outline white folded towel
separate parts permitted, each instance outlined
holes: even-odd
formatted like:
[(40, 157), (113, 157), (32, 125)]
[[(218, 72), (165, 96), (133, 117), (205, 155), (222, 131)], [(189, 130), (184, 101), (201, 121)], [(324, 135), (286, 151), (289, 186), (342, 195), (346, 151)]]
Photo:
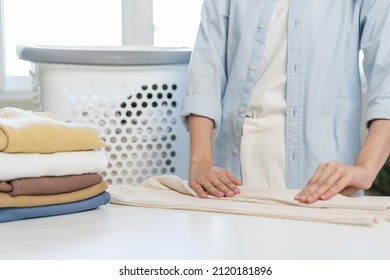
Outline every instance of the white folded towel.
[(195, 192), (188, 186), (187, 182), (175, 176), (167, 175), (152, 177), (144, 181), (138, 186), (112, 186), (108, 189), (111, 194), (111, 203), (134, 206), (160, 208), (205, 211), (249, 215), (267, 217), (294, 219), (322, 222), (361, 225), (370, 226), (390, 220), (390, 197), (371, 197), (367, 196), (349, 197), (338, 195), (329, 200), (307, 204), (299, 202), (294, 199), (299, 190), (291, 190), (241, 187), (241, 193), (233, 197), (216, 198), (210, 195), (208, 199), (201, 199), (197, 197)]
[(49, 154), (32, 154), (18, 153), (14, 154), (6, 153), (0, 153), (0, 181), (6, 181), (21, 178), (48, 176), (59, 176), (80, 174), (89, 173), (100, 173), (106, 169), (108, 162), (105, 152), (100, 150), (91, 150), (93, 151), (64, 152)]

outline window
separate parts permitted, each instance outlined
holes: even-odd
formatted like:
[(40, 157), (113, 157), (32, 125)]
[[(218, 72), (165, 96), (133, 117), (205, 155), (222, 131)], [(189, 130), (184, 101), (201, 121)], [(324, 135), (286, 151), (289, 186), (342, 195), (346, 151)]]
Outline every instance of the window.
[(18, 59), (15, 54), (16, 45), (22, 43), (31, 44), (73, 46), (117, 46), (121, 45), (121, 0), (66, 0), (62, 1), (42, 0), (3, 0), (4, 16), (5, 61), (6, 63), (5, 71), (7, 76), (23, 76), (28, 75), (29, 63)]
[(30, 63), (18, 59), (16, 55), (16, 44), (31, 44), (59, 46), (119, 46), (123, 44), (153, 44), (157, 47), (193, 47), (200, 18), (200, 10), (203, 0), (70, 0), (0, 0), (0, 93), (2, 89), (2, 84), (6, 84), (8, 89), (18, 87), (28, 78), (28, 72), (30, 68)]
[(195, 41), (197, 31), (200, 19), (200, 12), (203, 0), (154, 0), (153, 5), (153, 17), (155, 29), (154, 34), (154, 45), (161, 47), (192, 47)]

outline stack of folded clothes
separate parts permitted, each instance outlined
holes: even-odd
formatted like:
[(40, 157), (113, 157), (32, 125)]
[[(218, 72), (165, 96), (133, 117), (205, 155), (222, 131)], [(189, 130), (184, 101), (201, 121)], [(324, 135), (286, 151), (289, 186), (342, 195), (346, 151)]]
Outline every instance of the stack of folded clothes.
[(110, 199), (106, 183), (100, 174), (106, 168), (108, 161), (104, 151), (100, 150), (106, 144), (100, 139), (96, 130), (89, 125), (63, 122), (50, 113), (29, 111), (16, 108), (0, 108), (0, 222), (73, 213), (97, 208), (108, 203)]

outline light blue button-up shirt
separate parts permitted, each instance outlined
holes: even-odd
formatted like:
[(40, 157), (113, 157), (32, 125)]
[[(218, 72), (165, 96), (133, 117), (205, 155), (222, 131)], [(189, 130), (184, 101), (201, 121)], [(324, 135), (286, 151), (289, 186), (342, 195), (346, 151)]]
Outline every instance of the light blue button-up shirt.
[[(288, 188), (302, 188), (314, 173), (319, 163), (334, 160), (347, 164), (353, 164), (361, 147), (360, 138), (360, 131), (362, 104), (361, 84), (359, 70), (359, 52), (362, 48), (364, 55), (364, 69), (368, 84), (366, 122), (380, 118), (390, 119), (390, 0), (290, 0), (288, 27), (288, 41), (286, 131), (286, 179)], [(213, 152), (215, 165), (232, 171), (235, 176), (241, 177), (240, 162), (240, 145), (243, 123), (249, 103), (251, 91), (262, 64), (262, 54), (268, 34), (267, 30), (275, 5), (276, 0), (205, 0), (202, 11), (202, 17), (196, 42), (191, 60), (188, 79), (188, 94), (183, 102), (182, 115), (184, 122), (189, 114), (205, 116), (214, 120), (216, 135)]]

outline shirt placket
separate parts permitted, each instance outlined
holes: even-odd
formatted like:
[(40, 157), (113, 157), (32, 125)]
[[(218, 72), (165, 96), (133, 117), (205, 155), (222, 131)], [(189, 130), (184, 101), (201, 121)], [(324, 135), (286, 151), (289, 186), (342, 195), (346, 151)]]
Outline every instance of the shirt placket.
[(302, 40), (302, 14), (305, 0), (290, 0), (288, 27), (288, 49), (287, 72), (287, 88), (286, 127), (286, 181), (288, 188), (303, 188), (303, 177), (303, 117), (304, 112), (303, 107), (304, 95), (303, 88), (303, 63)]
[[(276, 4), (275, 1), (268, 0), (260, 17), (257, 23), (257, 31), (256, 33), (249, 64), (247, 68), (246, 82), (243, 91), (243, 97), (241, 100), (239, 110), (238, 127), (242, 128), (243, 124), (246, 114), (250, 98), (251, 92), (260, 68), (261, 58), (262, 53), (263, 53), (266, 41), (267, 31), (268, 23), (269, 25)], [(239, 169), (240, 163), (240, 147), (242, 131), (236, 134), (232, 150), (233, 154), (232, 161), (233, 169)]]

